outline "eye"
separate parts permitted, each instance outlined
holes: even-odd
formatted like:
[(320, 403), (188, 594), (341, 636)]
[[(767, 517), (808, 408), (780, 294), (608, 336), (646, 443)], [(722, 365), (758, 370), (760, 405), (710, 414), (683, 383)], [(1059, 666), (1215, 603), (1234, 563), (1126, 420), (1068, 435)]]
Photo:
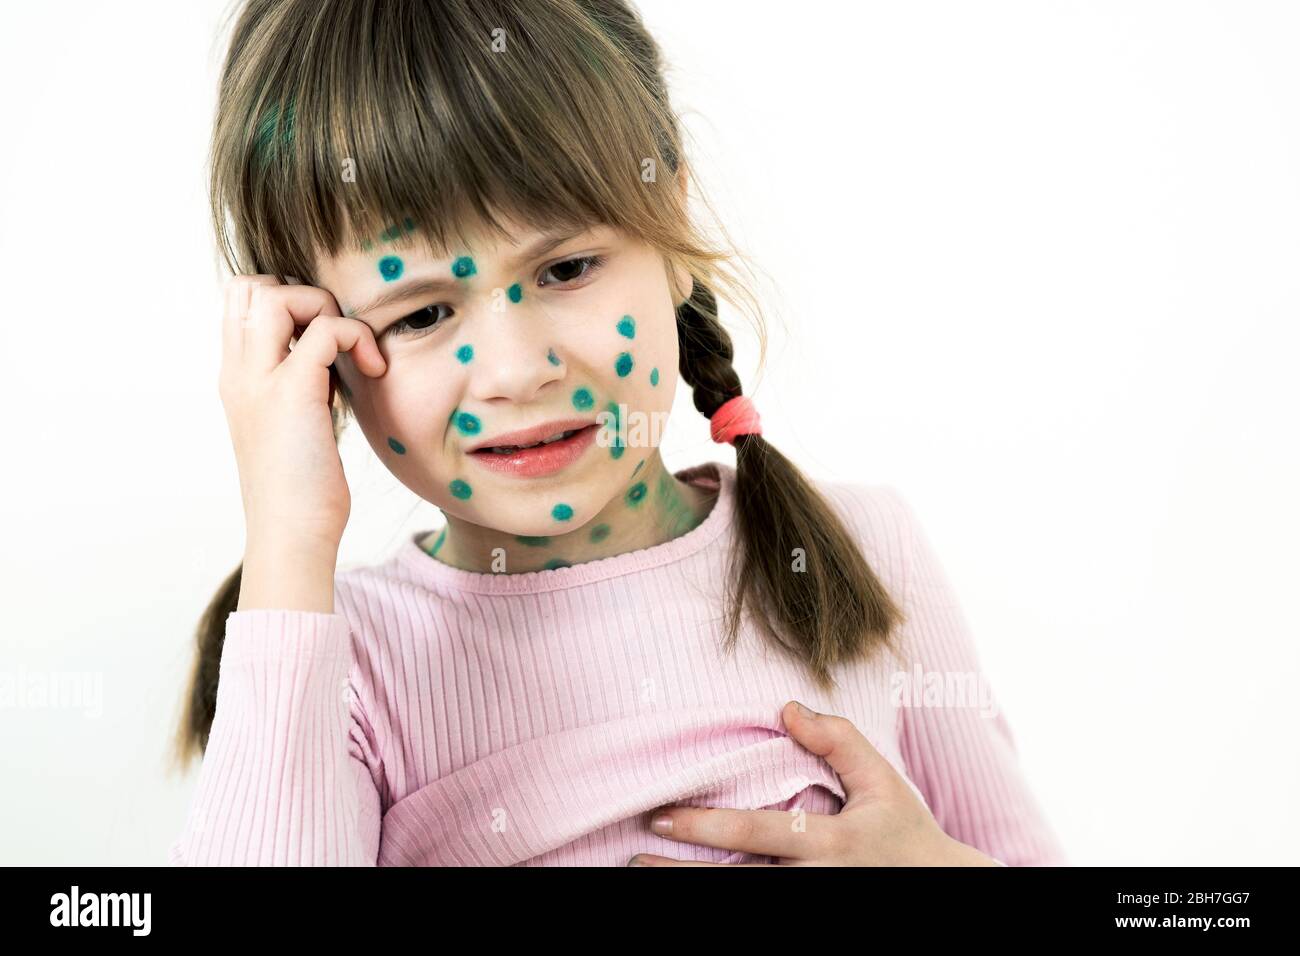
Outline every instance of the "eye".
[[(447, 308), (440, 304), (431, 304), (395, 322), (385, 330), (384, 335), (390, 334), (400, 337), (420, 337), (433, 329), (439, 321), (440, 317), (437, 310)], [(450, 318), (450, 309), (449, 314), (440, 318)], [(427, 321), (429, 325), (419, 325)]]
[[(543, 279), (547, 274), (554, 273), (561, 285), (587, 279), (591, 276), (605, 264), (606, 260), (604, 256), (596, 255), (577, 257), (557, 263), (547, 268), (542, 274)], [(548, 283), (539, 281), (539, 285), (545, 287)]]

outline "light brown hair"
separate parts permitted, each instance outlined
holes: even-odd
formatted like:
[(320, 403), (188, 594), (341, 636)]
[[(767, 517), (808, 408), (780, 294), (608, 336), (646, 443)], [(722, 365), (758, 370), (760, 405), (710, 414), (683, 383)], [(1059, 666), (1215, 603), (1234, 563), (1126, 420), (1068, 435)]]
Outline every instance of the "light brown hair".
[[(494, 211), (523, 212), (527, 221), (551, 227), (608, 224), (650, 244), (693, 276), (693, 290), (677, 311), (681, 372), (699, 412), (709, 418), (722, 403), (742, 393), (730, 337), (719, 321), (715, 291), (755, 320), (764, 343), (762, 309), (734, 268), (738, 253), (703, 239), (676, 181), (685, 166), (679, 124), (669, 102), (659, 49), (630, 4), (614, 0), (248, 0), (238, 10), (221, 78), (210, 156), (211, 213), (222, 257), (233, 274), (270, 274), (314, 284), (315, 257), (363, 247), (368, 239), (417, 231), (439, 254), (464, 243), (466, 230), (484, 227), (503, 232)], [(734, 646), (744, 612), (772, 642), (805, 664), (820, 687), (831, 688), (836, 665), (893, 645), (902, 614), (827, 501), (790, 461), (759, 435), (736, 439), (736, 533), (727, 571), (726, 643)], [(197, 658), (175, 747), (181, 763), (205, 749), (214, 716), (226, 617), (237, 607), (242, 564), (223, 583), (199, 621)], [(347, 392), (332, 371), (336, 441), (351, 409)], [(794, 549), (803, 549), (807, 568), (792, 570)]]

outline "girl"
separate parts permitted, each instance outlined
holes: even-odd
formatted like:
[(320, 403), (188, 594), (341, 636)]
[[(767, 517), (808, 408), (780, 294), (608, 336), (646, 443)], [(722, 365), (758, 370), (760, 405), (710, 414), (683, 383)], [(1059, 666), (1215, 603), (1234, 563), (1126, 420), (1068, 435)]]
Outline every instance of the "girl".
[[(220, 387), (239, 469), (247, 530), (245, 558), (205, 612), (180, 751), (205, 754), (187, 826), (170, 848), (172, 864), (557, 865), (626, 863), (976, 865), (1062, 864), (1063, 854), (1019, 772), (1010, 727), (988, 702), (908, 692), (921, 675), (983, 682), (973, 644), (948, 582), (910, 508), (891, 487), (810, 482), (762, 436), (758, 412), (742, 392), (713, 292), (762, 317), (725, 250), (705, 241), (687, 212), (689, 173), (654, 42), (625, 0), (247, 0), (236, 22), (222, 77), (212, 150), (212, 213), (229, 268)], [(443, 527), (413, 536), (383, 564), (335, 571), (350, 500), (335, 442), (350, 414), (389, 471), (445, 515)], [(734, 445), (736, 460), (668, 471), (657, 449), (680, 373), (717, 441)], [(810, 702), (821, 715), (802, 717), (792, 698)]]

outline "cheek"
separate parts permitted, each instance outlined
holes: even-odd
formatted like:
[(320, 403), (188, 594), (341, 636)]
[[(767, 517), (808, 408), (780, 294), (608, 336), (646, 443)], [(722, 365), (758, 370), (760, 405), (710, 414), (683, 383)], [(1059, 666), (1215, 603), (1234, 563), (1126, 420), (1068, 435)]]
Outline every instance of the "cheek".
[[(418, 458), (427, 471), (441, 455), (447, 435), (458, 427), (455, 389), (448, 380), (424, 373), (417, 363), (398, 363), (390, 360), (389, 371), (379, 380), (362, 376), (353, 393), (355, 416), (369, 442), (381, 459), (394, 468), (400, 468), (403, 462)], [(470, 428), (474, 424), (467, 420), (463, 423)]]
[(660, 445), (673, 403), (677, 349), (675, 313), (661, 305), (642, 313), (632, 308), (615, 312), (612, 318), (588, 328), (589, 341), (584, 345), (583, 360), (595, 380), (589, 387), (577, 387), (572, 394), (572, 405), (583, 412), (594, 406), (611, 430), (605, 436), (602, 446), (613, 461), (628, 462), (629, 468), (650, 449)]
[(605, 317), (595, 322), (589, 321), (570, 338), (571, 346), (581, 354), (583, 363), (597, 379), (600, 391), (627, 399), (634, 395), (642, 397), (642, 402), (657, 403), (660, 389), (671, 394), (678, 347), (675, 313), (656, 298), (644, 305), (624, 300), (618, 308), (602, 307)]
[(607, 381), (611, 389), (630, 405), (647, 410), (667, 411), (672, 405), (678, 355), (677, 329), (674, 314), (663, 315), (661, 307), (659, 314), (639, 315), (631, 312), (623, 313), (613, 325), (613, 334), (608, 338), (606, 348)]

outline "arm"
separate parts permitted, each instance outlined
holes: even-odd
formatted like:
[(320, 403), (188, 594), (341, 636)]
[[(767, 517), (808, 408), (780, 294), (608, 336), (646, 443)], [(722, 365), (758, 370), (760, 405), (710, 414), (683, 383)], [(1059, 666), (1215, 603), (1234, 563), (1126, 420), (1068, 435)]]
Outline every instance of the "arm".
[[(904, 648), (909, 657), (907, 680), (919, 699), (904, 699), (899, 718), (901, 751), (908, 773), (924, 796), (937, 822), (952, 838), (977, 849), (1005, 865), (1067, 865), (1064, 852), (1021, 774), (1013, 734), (981, 671), (974, 642), (955, 593), (931, 545), (910, 506), (895, 490), (889, 489), (901, 520), (908, 555), (904, 607), (908, 620), (902, 631)], [(946, 701), (940, 706), (926, 706), (915, 679), (918, 668), (923, 676), (938, 671), (937, 685), (965, 688), (966, 698)]]
[(352, 659), (349, 624), (342, 614), (307, 611), (258, 609), (230, 613), (221, 660), (216, 711), (188, 819), (181, 835), (170, 845), (170, 865), (376, 865), (381, 821), (380, 799), (365, 756), (372, 751), (369, 726), (348, 676)]

